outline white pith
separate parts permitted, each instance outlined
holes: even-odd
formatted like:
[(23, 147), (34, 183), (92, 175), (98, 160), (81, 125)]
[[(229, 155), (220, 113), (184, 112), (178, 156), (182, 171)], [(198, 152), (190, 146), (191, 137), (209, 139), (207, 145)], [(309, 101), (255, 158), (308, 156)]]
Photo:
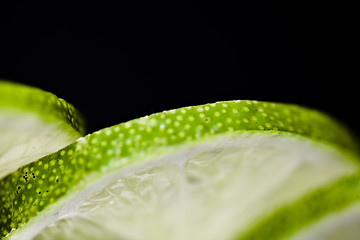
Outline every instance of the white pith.
[(19, 167), (62, 148), (68, 144), (76, 140), (80, 135), (67, 124), (60, 121), (46, 121), (34, 113), (2, 107), (0, 107), (0, 131), (1, 135), (0, 142), (0, 178), (1, 178), (14, 171)]
[(190, 146), (182, 147), (171, 153), (110, 174), (75, 196), (63, 202), (61, 206), (42, 216), (37, 217), (19, 232), (13, 235), (14, 239), (31, 239), (40, 232), (36, 239), (65, 239), (69, 238), (82, 239), (123, 239), (136, 240), (140, 239), (155, 240), (170, 239), (174, 240), (191, 239), (201, 240), (230, 239), (243, 232), (250, 226), (279, 207), (295, 200), (312, 190), (335, 181), (340, 177), (354, 173), (358, 169), (355, 163), (346, 159), (344, 155), (334, 149), (298, 136), (283, 134), (260, 133), (224, 136)]

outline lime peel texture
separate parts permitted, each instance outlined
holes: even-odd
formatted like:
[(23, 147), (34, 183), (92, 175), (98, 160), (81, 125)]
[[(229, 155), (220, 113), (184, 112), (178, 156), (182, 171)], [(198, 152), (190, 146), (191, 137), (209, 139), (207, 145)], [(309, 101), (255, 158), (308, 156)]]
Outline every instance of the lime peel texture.
[(200, 142), (215, 136), (228, 135), (239, 131), (266, 132), (273, 134), (286, 132), (290, 134), (303, 136), (339, 148), (348, 153), (351, 159), (356, 159), (353, 155), (358, 156), (358, 147), (356, 142), (349, 131), (338, 122), (319, 112), (294, 105), (252, 101), (228, 101), (167, 111), (137, 119), (95, 132), (82, 138), (57, 152), (26, 165), (2, 179), (0, 183), (0, 213), (6, 217), (1, 224), (0, 233), (4, 236), (14, 233), (42, 211), (63, 197), (73, 194), (102, 176), (135, 163), (151, 156), (167, 153), (174, 147)]

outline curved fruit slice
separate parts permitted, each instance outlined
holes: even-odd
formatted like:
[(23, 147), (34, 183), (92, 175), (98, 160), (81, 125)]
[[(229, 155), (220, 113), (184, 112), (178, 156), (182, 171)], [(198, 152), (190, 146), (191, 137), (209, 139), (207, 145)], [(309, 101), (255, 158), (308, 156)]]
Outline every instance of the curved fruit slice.
[(0, 174), (0, 178), (15, 170), (21, 166), (60, 149), (74, 141), (84, 134), (84, 125), (82, 117), (74, 107), (63, 100), (58, 98), (53, 94), (32, 87), (0, 80)]
[[(54, 239), (58, 238), (95, 239), (101, 238), (110, 239), (231, 239), (249, 234), (250, 229), (285, 205), (294, 204), (305, 196), (323, 187), (329, 186), (343, 178), (356, 173), (359, 169), (357, 144), (351, 135), (340, 124), (319, 112), (292, 105), (250, 101), (229, 101), (168, 111), (138, 119), (96, 132), (85, 137), (59, 151), (20, 168), (0, 181), (0, 191), (1, 235), (16, 239)], [(340, 209), (332, 205), (323, 215)]]
[(237, 240), (244, 240), (267, 239), (269, 235), (274, 239), (309, 240), (316, 239), (337, 239), (354, 240), (359, 239), (360, 233), (360, 174), (358, 173), (342, 179), (337, 182), (324, 188), (319, 189), (307, 195), (295, 202), (277, 210), (272, 214), (264, 219), (240, 238)]

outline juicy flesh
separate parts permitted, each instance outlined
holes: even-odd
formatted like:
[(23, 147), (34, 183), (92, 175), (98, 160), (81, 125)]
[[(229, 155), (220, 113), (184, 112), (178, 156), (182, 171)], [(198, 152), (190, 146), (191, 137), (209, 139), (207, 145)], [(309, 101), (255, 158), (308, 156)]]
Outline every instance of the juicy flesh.
[(0, 178), (1, 178), (14, 171), (19, 167), (46, 155), (56, 151), (77, 139), (81, 135), (62, 122), (47, 122), (35, 114), (18, 110), (4, 108), (0, 108), (0, 130), (1, 134), (0, 143)]
[[(266, 136), (262, 137), (224, 137), (211, 142), (203, 143), (181, 149), (172, 154), (151, 160), (152, 166), (144, 165), (144, 169), (131, 172), (120, 171), (108, 178), (104, 178), (101, 189), (92, 190), (91, 194), (80, 194), (75, 202), (68, 201), (62, 208), (68, 211), (62, 217), (56, 209), (50, 218), (52, 223), (38, 234), (34, 239), (123, 239), (136, 240), (144, 239), (153, 240), (170, 239), (174, 240), (187, 239), (205, 240), (220, 239), (232, 239), (240, 234), (253, 224), (282, 205), (293, 201), (316, 188), (333, 182), (340, 177), (356, 172), (357, 168), (353, 162), (346, 160), (342, 154), (325, 146), (300, 137), (278, 136)], [(27, 233), (27, 237), (35, 233)]]

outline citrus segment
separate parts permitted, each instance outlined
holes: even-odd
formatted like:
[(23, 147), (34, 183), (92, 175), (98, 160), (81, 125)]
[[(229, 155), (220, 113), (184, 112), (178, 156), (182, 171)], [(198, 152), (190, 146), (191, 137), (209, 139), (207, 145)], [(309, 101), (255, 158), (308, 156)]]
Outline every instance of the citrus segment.
[(84, 134), (84, 122), (80, 114), (74, 107), (63, 100), (58, 98), (54, 95), (36, 88), (0, 80), (0, 173), (0, 179), (18, 168), (18, 167), (58, 150), (71, 143)]
[[(126, 122), (88, 135), (63, 149), (20, 168), (0, 181), (0, 210), (2, 214), (1, 235), (6, 236), (31, 238), (58, 220), (79, 222), (70, 233), (85, 234), (81, 226), (94, 226), (92, 230), (101, 229), (107, 231), (107, 225), (115, 219), (123, 224), (129, 232), (121, 232), (121, 228), (109, 232), (110, 236), (125, 236), (136, 239), (144, 239), (142, 234), (149, 234), (155, 239), (179, 239), (183, 238), (206, 239), (225, 233), (219, 221), (231, 220), (226, 232), (228, 237), (246, 230), (253, 221), (258, 221), (263, 216), (307, 193), (353, 173), (358, 170), (358, 152), (357, 143), (346, 128), (326, 115), (316, 111), (293, 105), (251, 101), (228, 101), (167, 111)], [(170, 201), (170, 205), (160, 206), (165, 213), (160, 217), (156, 214), (159, 206), (157, 201), (152, 205), (151, 197), (171, 199), (170, 193), (185, 201)], [(115, 194), (122, 207), (114, 208), (111, 214), (105, 214), (109, 198)], [(211, 234), (194, 231), (200, 228), (194, 224), (203, 222), (203, 227), (211, 226)], [(94, 216), (86, 215), (90, 202), (98, 203), (91, 208), (102, 208), (100, 212), (93, 212)], [(120, 182), (131, 182), (114, 193), (108, 189)], [(176, 226), (186, 226), (190, 230), (179, 235)], [(131, 230), (135, 226), (141, 226), (145, 230), (137, 235)], [(159, 179), (152, 173), (165, 169)], [(163, 184), (170, 184), (172, 190), (162, 189)], [(52, 229), (43, 233), (55, 238)], [(140, 192), (145, 192), (145, 199), (138, 196)], [(185, 177), (187, 192), (182, 188)], [(236, 221), (243, 214), (243, 210), (246, 216)], [(99, 218), (99, 222), (88, 221)], [(125, 214), (124, 219), (117, 215)], [(146, 232), (147, 229), (159, 231)], [(139, 198), (132, 202), (132, 197)], [(131, 210), (126, 216), (126, 209)], [(204, 165), (210, 168), (200, 168)]]

